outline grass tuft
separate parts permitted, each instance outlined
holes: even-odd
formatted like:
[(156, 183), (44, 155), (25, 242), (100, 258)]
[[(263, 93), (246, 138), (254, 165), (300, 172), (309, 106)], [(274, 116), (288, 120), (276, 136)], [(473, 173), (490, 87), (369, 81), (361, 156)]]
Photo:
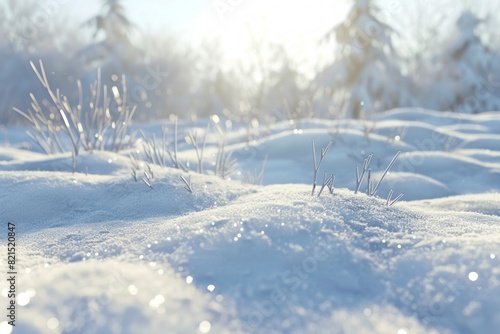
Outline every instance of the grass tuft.
[(16, 108), (13, 109), (31, 124), (31, 129), (28, 133), (29, 137), (47, 154), (55, 154), (71, 151), (75, 158), (82, 151), (92, 152), (96, 150), (119, 151), (130, 146), (134, 143), (134, 135), (129, 133), (129, 131), (136, 108), (128, 105), (127, 97), (126, 78), (122, 77), (121, 86), (122, 92), (115, 86), (111, 87), (114, 94), (110, 94), (107, 85), (102, 85), (100, 70), (97, 71), (97, 79), (90, 87), (90, 96), (85, 104), (81, 81), (77, 81), (78, 95), (78, 103), (72, 105), (67, 97), (61, 94), (59, 89), (53, 90), (50, 85), (42, 62), (40, 59), (38, 67), (32, 62), (29, 62), (38, 79), (49, 95), (49, 100), (43, 100), (41, 104), (34, 95), (30, 93), (31, 103), (31, 108), (24, 112)]
[(319, 162), (317, 162), (315, 144), (315, 142), (316, 141), (312, 140), (312, 145), (313, 165), (314, 175), (312, 188), (311, 195), (312, 196), (314, 195), (316, 187), (317, 187), (317, 175), (320, 168), (323, 160), (326, 155), (328, 152), (333, 142), (334, 141), (329, 142), (326, 147), (321, 149)]

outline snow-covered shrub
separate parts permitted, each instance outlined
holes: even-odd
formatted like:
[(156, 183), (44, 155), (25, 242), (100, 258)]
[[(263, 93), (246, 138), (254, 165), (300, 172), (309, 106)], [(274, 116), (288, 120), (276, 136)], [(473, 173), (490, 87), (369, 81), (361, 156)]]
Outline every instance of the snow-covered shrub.
[(49, 98), (38, 99), (34, 94), (30, 94), (31, 100), (31, 106), (26, 113), (18, 109), (14, 109), (29, 122), (32, 127), (29, 134), (42, 151), (49, 154), (71, 151), (75, 157), (83, 150), (89, 152), (96, 150), (107, 150), (118, 151), (128, 146), (133, 140), (133, 135), (129, 134), (129, 129), (135, 109), (129, 106), (127, 99), (125, 77), (122, 78), (122, 90), (116, 86), (109, 88), (101, 83), (99, 73), (96, 81), (90, 88), (90, 97), (84, 97), (82, 83), (78, 81), (76, 87), (79, 96), (77, 104), (72, 104), (68, 98), (57, 89), (54, 91), (51, 87), (42, 61), (40, 61), (38, 69), (33, 62), (31, 65), (40, 82), (48, 94)]
[(469, 11), (464, 11), (456, 22), (458, 33), (445, 48), (443, 52), (436, 57), (434, 65), (429, 71), (428, 79), (421, 100), (425, 107), (441, 110), (450, 110), (468, 113), (475, 113), (485, 111), (500, 110), (500, 54), (488, 48), (476, 32), (477, 27), (482, 21)]
[(67, 90), (66, 87), (73, 86), (76, 79), (82, 74), (80, 65), (73, 55), (73, 51), (81, 47), (82, 43), (82, 37), (76, 26), (69, 24), (65, 15), (55, 15), (56, 12), (63, 10), (61, 5), (56, 2), (51, 3), (51, 12), (46, 12), (48, 3), (32, 0), (24, 1), (6, 1), (0, 2), (0, 124), (14, 124), (25, 120), (13, 111), (13, 106), (26, 111), (30, 106), (30, 100), (26, 98), (31, 92), (38, 97), (47, 96), (45, 91), (38, 81), (29, 64), (30, 60), (43, 59), (46, 66), (52, 70), (48, 74), (53, 85), (60, 87), (61, 91), (70, 98), (75, 95), (75, 89)]
[(201, 80), (197, 70), (200, 66), (198, 57), (192, 49), (180, 43), (178, 38), (164, 31), (158, 32), (142, 32), (131, 22), (121, 0), (105, 0), (104, 5), (100, 13), (87, 21), (86, 25), (92, 28), (92, 37), (88, 45), (78, 51), (78, 57), (85, 67), (86, 75), (82, 78), (82, 82), (91, 84), (95, 79), (95, 69), (101, 69), (103, 83), (113, 86), (122, 75), (126, 75), (127, 79), (128, 100), (138, 107), (134, 116), (135, 120), (145, 122), (157, 119), (164, 119), (172, 115), (178, 115), (183, 118), (189, 118), (195, 114), (207, 116), (214, 113), (220, 113), (222, 108), (212, 112), (205, 110), (210, 108), (209, 95), (200, 96), (200, 80), (203, 82), (203, 88), (208, 88), (210, 83)]
[(52, 2), (32, 0), (17, 1), (11, 0), (0, 1), (0, 45), (8, 46), (12, 52), (25, 56), (34, 56), (43, 54), (58, 53), (63, 57), (68, 50), (72, 50), (80, 45), (82, 37), (77, 26), (73, 25), (68, 16), (64, 15), (59, 15), (64, 9), (64, 1), (52, 1)]
[(414, 104), (411, 92), (411, 81), (402, 74), (397, 62), (398, 56), (392, 42), (392, 35), (394, 31), (386, 24), (377, 18), (378, 8), (372, 0), (354, 0), (353, 5), (345, 21), (333, 28), (325, 37), (329, 38), (334, 34), (337, 45), (337, 49), (334, 62), (323, 70), (318, 79), (323, 83), (326, 95), (346, 110), (346, 114), (358, 119), (372, 112), (386, 110), (395, 107), (410, 106)]

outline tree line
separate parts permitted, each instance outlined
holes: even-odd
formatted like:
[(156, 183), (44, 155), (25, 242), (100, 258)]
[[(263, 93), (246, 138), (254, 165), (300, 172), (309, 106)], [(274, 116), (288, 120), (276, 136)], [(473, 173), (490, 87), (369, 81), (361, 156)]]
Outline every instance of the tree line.
[(0, 6), (0, 124), (8, 124), (22, 121), (11, 108), (30, 109), (30, 92), (43, 101), (45, 92), (28, 63), (42, 58), (51, 84), (70, 100), (78, 98), (77, 81), (87, 92), (98, 77), (111, 90), (113, 86), (125, 85), (129, 101), (137, 106), (136, 119), (140, 121), (167, 118), (172, 114), (194, 118), (216, 114), (238, 122), (270, 122), (278, 120), (314, 117), (339, 118), (370, 118), (374, 113), (400, 107), (418, 107), (467, 113), (500, 110), (500, 53), (494, 32), (483, 30), (487, 19), (467, 9), (462, 10), (446, 29), (438, 29), (439, 22), (423, 27), (416, 22), (412, 27), (415, 31), (415, 38), (407, 44), (403, 36), (408, 30), (389, 23), (375, 0), (352, 0), (347, 17), (317, 41), (317, 54), (324, 62), (311, 62), (308, 70), (304, 71), (303, 58), (249, 28), (248, 58), (241, 62), (227, 62), (219, 40), (206, 40), (193, 48), (169, 33), (142, 32), (130, 20), (121, 0), (104, 0), (102, 10), (80, 26), (67, 21), (55, 1), (53, 7), (43, 8), (35, 1), (17, 2), (10, 0)]

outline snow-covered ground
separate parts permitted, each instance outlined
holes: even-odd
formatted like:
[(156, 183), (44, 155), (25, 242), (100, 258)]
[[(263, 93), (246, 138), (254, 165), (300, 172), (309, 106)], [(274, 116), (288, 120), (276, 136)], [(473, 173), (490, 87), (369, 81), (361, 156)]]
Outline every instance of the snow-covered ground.
[[(139, 160), (145, 160), (141, 144), (123, 153), (99, 152), (78, 155), (74, 174), (71, 154), (41, 155), (22, 129), (0, 129), (0, 210), (2, 243), (6, 245), (7, 221), (17, 225), (17, 318), (14, 333), (388, 333), (400, 334), (427, 333), (497, 333), (500, 324), (500, 113), (485, 113), (473, 116), (422, 110), (402, 109), (381, 114), (371, 121), (336, 121), (314, 120), (281, 123), (249, 130), (235, 125), (226, 129), (227, 150), (237, 162), (231, 182), (212, 175), (191, 174), (193, 193), (186, 191), (180, 176), (189, 174), (173, 168), (151, 165), (154, 175), (153, 188), (132, 179), (130, 153), (135, 152)], [(402, 152), (375, 196), (366, 195), (366, 183), (356, 195), (355, 168), (371, 153), (372, 178), (378, 179), (398, 150)], [(335, 192), (324, 191), (320, 197), (310, 195), (313, 175), (311, 142), (314, 138), (317, 154), (330, 140), (334, 142), (323, 162), (318, 179), (321, 187), (323, 171), (335, 174)], [(179, 157), (196, 168), (196, 152), (183, 139), (179, 141)], [(258, 172), (267, 156), (262, 186), (239, 182), (247, 172)], [(0, 261), (2, 310), (7, 306), (7, 256)], [(201, 134), (207, 122), (180, 123), (180, 138), (196, 127)], [(210, 160), (216, 152), (211, 135), (206, 150), (206, 170), (211, 170)], [(404, 198), (390, 207), (385, 199), (390, 189)], [(159, 134), (161, 124), (138, 126), (148, 135)], [(12, 332), (6, 321), (0, 323), (0, 333)], [(148, 168), (140, 161), (139, 179)]]

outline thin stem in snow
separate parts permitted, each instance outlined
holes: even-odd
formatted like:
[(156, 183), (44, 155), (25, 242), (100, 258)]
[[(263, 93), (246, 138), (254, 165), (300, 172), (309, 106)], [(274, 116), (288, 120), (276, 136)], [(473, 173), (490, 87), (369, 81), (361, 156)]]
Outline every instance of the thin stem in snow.
[(145, 178), (143, 176), (142, 180), (149, 188), (153, 189), (152, 183), (152, 179), (148, 173), (146, 172), (144, 172)]
[(329, 188), (330, 194), (333, 194), (333, 183), (335, 179), (335, 175), (333, 173), (327, 180), (326, 177), (327, 173), (325, 172), (324, 174), (322, 187), (321, 188), (318, 194), (318, 196), (319, 198), (325, 187)]
[(193, 193), (192, 185), (191, 181), (191, 177), (190, 174), (187, 181), (181, 174), (180, 177), (184, 183), (185, 184), (184, 189), (186, 189), (188, 192)]
[(386, 203), (387, 206), (391, 206), (403, 197), (404, 195), (405, 194), (401, 193), (394, 199), (392, 199), (392, 194), (393, 196), (394, 191), (392, 188), (389, 193), (387, 198)]
[(361, 175), (359, 175), (359, 170), (357, 166), (356, 167), (356, 188), (355, 193), (356, 195), (360, 188), (365, 174), (368, 169), (371, 159), (373, 155), (374, 154), (370, 154), (367, 158), (364, 159), (362, 173), (361, 171)]
[(206, 140), (209, 129), (210, 123), (207, 124), (207, 128), (206, 130), (203, 138), (202, 147), (200, 148), (198, 143), (197, 132), (195, 131), (194, 133), (190, 131), (188, 132), (188, 136), (192, 145), (194, 147), (198, 162), (197, 171), (198, 173), (203, 174), (203, 157), (206, 144)]
[(376, 193), (379, 187), (386, 175), (389, 171), (395, 162), (399, 155), (400, 155), (401, 151), (398, 151), (385, 170), (381, 178), (380, 179), (377, 183), (374, 189), (370, 192), (370, 196), (374, 196)]
[(334, 141), (329, 142), (326, 147), (321, 149), (321, 153), (320, 157), (319, 162), (317, 162), (315, 148), (315, 143), (313, 138), (312, 143), (313, 162), (314, 176), (313, 185), (312, 189), (311, 196), (313, 196), (317, 185), (317, 175), (323, 160), (323, 159), (329, 150), (333, 142)]
[(370, 196), (372, 191), (374, 188), (374, 180), (372, 180), (372, 176), (371, 178), (372, 173), (371, 169), (368, 169), (367, 182), (367, 188), (366, 193), (369, 197)]
[(331, 195), (332, 193), (333, 195), (334, 187), (335, 175), (333, 174), (332, 173), (332, 178), (331, 182), (327, 185), (329, 189)]
[(147, 164), (148, 169), (149, 173), (149, 174), (151, 177), (152, 180), (154, 178), (154, 174), (152, 169), (150, 165), (151, 164)]
[(386, 202), (386, 204), (388, 207), (391, 200), (394, 190), (395, 189), (391, 189), (387, 197)]

